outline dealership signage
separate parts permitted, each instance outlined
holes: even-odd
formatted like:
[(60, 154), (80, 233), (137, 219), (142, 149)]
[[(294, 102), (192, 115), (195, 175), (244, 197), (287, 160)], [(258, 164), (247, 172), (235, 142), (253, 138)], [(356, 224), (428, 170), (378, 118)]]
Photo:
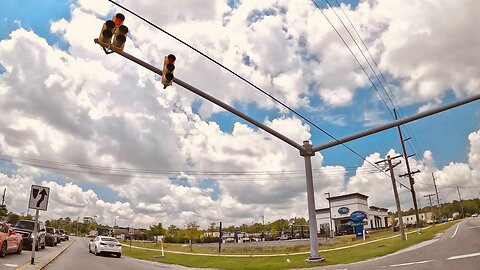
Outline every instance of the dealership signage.
[(360, 222), (364, 220), (367, 216), (367, 214), (363, 211), (355, 211), (351, 213), (350, 218), (352, 221), (356, 222)]
[(349, 208), (347, 207), (342, 207), (338, 209), (338, 213), (341, 214), (347, 214), (349, 212)]

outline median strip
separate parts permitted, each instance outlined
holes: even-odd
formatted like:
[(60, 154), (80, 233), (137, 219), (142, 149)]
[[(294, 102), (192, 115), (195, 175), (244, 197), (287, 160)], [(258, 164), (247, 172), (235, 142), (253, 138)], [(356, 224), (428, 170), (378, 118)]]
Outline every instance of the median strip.
[[(221, 257), (232, 257), (241, 258), (264, 257), (271, 257), (288, 256), (297, 255), (310, 254), (310, 251), (301, 252), (293, 253), (288, 253), (266, 254), (251, 254), (247, 255), (239, 254), (219, 254), (197, 253), (177, 251), (170, 251), (164, 250), (165, 253), (179, 254), (188, 255), (198, 256)], [(328, 249), (324, 249), (318, 250), (321, 252), (328, 252), (342, 250), (356, 247), (373, 243), (394, 238), (401, 236), (399, 235), (395, 235), (393, 236), (387, 237), (360, 243), (342, 247)], [(157, 249), (134, 246), (130, 246), (133, 248), (137, 249), (153, 251), (157, 251), (161, 252), (161, 250)], [(122, 243), (122, 246), (129, 247), (130, 245)], [(416, 231), (412, 231), (407, 233), (408, 234), (416, 233)], [(432, 226), (425, 228), (425, 230), (430, 228)]]

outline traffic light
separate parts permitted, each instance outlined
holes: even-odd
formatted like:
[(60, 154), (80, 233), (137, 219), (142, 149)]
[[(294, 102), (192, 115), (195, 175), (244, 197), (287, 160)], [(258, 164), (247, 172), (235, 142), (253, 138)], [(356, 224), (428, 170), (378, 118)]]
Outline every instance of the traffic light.
[(104, 24), (101, 31), (98, 41), (101, 45), (107, 48), (110, 46), (112, 37), (113, 35), (113, 31), (115, 27), (115, 22), (111, 20), (107, 20)]
[(119, 50), (123, 50), (126, 40), (126, 36), (128, 32), (128, 27), (122, 24), (124, 23), (125, 17), (122, 13), (118, 13), (111, 19), (113, 20), (115, 24), (114, 39), (112, 44), (114, 48), (118, 49)]
[[(108, 49), (112, 44), (114, 49), (123, 50), (126, 40), (126, 36), (128, 32), (128, 28), (123, 23), (125, 19), (124, 15), (120, 13), (115, 14), (111, 20), (107, 20), (104, 24), (101, 31), (100, 35), (98, 39), (98, 43), (102, 45), (103, 47)], [(113, 36), (113, 42), (111, 41)]]
[(126, 35), (128, 32), (128, 27), (124, 25), (120, 25), (119, 27), (116, 27), (115, 34), (114, 32), (115, 36), (112, 44), (116, 49), (120, 50), (123, 50), (126, 40)]
[(172, 54), (170, 54), (164, 58), (164, 63), (162, 73), (162, 83), (164, 86), (164, 90), (167, 86), (171, 86), (174, 78), (174, 76), (173, 72), (175, 68), (174, 61), (175, 63), (176, 57)]

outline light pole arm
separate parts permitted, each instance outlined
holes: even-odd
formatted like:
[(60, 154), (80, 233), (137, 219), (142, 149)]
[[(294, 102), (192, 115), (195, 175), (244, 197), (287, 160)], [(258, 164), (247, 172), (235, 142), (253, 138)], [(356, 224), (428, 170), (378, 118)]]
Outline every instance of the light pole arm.
[[(231, 106), (210, 95), (191, 85), (175, 77), (173, 80), (175, 83), (215, 104), (232, 113), (272, 135), (301, 151), (304, 150), (303, 146), (297, 143), (289, 138), (269, 127), (263, 124), (243, 113), (237, 110)], [(157, 74), (162, 75), (162, 70), (151, 65), (123, 51), (111, 49), (118, 54), (148, 69)], [(98, 43), (96, 39), (95, 38), (95, 42)]]
[(312, 148), (312, 151), (315, 152), (323, 150), (341, 144), (373, 134), (404, 124), (432, 115), (438, 113), (475, 101), (480, 99), (480, 94), (476, 94), (466, 99), (458, 101), (448, 104), (442, 106), (434, 109), (422, 112), (416, 114), (402, 119), (397, 120), (393, 122), (368, 130), (329, 142)]

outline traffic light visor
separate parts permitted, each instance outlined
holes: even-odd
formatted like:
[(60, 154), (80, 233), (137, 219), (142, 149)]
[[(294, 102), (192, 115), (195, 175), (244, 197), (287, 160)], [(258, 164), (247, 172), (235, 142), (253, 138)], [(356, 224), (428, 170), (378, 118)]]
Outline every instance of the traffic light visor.
[(102, 32), (101, 41), (105, 43), (110, 43), (111, 39), (113, 35), (112, 31), (108, 30), (103, 30)]
[(176, 58), (173, 54), (169, 54), (167, 57), (167, 63), (169, 64), (173, 64), (175, 62)]
[(175, 76), (171, 73), (167, 73), (166, 72), (165, 77), (167, 81), (168, 82), (172, 81), (174, 77)]
[(114, 19), (113, 17), (116, 26), (118, 26), (122, 25), (124, 20), (125, 20), (125, 16), (123, 14), (119, 13), (117, 13), (114, 17)]
[(115, 32), (115, 35), (126, 35), (128, 32), (128, 27), (124, 25), (121, 25), (120, 28), (119, 26)]

